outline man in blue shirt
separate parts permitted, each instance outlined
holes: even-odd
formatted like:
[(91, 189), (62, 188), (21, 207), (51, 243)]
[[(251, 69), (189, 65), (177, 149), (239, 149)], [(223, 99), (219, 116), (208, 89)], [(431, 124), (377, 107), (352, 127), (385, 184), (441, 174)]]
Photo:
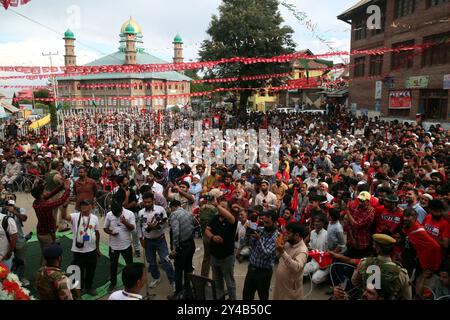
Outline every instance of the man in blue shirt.
[(411, 188), (407, 190), (406, 195), (406, 204), (400, 205), (400, 207), (404, 209), (409, 208), (410, 208), (416, 211), (417, 215), (417, 220), (421, 225), (427, 214), (427, 213), (422, 207), (420, 204), (417, 189), (413, 188)]
[(253, 230), (249, 227), (246, 237), (246, 241), (244, 241), (244, 245), (248, 242), (250, 246), (250, 261), (244, 285), (243, 294), (243, 300), (253, 300), (256, 290), (260, 299), (261, 300), (268, 300), (269, 296), (269, 292), (274, 263), (276, 258), (276, 242), (278, 235), (275, 225), (277, 217), (276, 212), (272, 211), (262, 212), (262, 220), (265, 227), (260, 230)]

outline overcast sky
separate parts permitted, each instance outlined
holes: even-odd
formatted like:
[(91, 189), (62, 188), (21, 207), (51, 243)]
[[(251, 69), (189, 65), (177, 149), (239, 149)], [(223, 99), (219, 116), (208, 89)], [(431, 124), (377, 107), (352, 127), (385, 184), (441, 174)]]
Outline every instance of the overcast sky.
[[(221, 0), (130, 0), (126, 1), (110, 0), (32, 0), (26, 5), (6, 10), (0, 7), (0, 65), (48, 65), (48, 58), (42, 57), (42, 52), (59, 52), (54, 64), (63, 66), (64, 43), (61, 37), (69, 26), (77, 37), (76, 50), (78, 64), (84, 64), (102, 56), (117, 51), (119, 44), (119, 33), (121, 25), (131, 16), (139, 23), (142, 29), (145, 51), (170, 62), (173, 56), (172, 40), (178, 32), (185, 42), (184, 56), (186, 61), (199, 59), (197, 53), (201, 43), (206, 37), (206, 32), (212, 15), (216, 13)], [(350, 26), (335, 17), (354, 4), (358, 0), (285, 0), (295, 5), (299, 11), (304, 11), (316, 25), (318, 34), (327, 39), (332, 47), (339, 50), (348, 50), (350, 43)], [(284, 6), (279, 7), (286, 24), (295, 29), (294, 38), (298, 50), (308, 48), (315, 53), (330, 52), (329, 47), (317, 40)], [(13, 10), (46, 26), (46, 28), (14, 13)], [(4, 84), (13, 84), (17, 82), (0, 80)], [(10, 90), (0, 89), (5, 95)]]

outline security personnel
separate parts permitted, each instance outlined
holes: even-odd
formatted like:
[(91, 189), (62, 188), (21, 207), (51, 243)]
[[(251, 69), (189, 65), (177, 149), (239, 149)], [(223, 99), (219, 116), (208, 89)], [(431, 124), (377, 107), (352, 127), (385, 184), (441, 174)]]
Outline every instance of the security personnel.
[(69, 288), (69, 279), (60, 268), (61, 266), (63, 250), (60, 245), (53, 244), (46, 249), (43, 254), (46, 261), (46, 266), (42, 267), (37, 273), (35, 282), (35, 286), (40, 300), (74, 300), (73, 294)]
[[(369, 257), (361, 260), (351, 279), (352, 283), (363, 291), (368, 287), (379, 289), (387, 293), (387, 299), (392, 300), (411, 300), (412, 296), (411, 287), (409, 283), (409, 277), (407, 271), (399, 264), (393, 261), (390, 256), (395, 246), (396, 240), (390, 236), (385, 234), (375, 234), (372, 236), (374, 249), (378, 257)], [(381, 270), (380, 279), (377, 279), (377, 270)], [(376, 266), (380, 269), (373, 268)], [(379, 283), (379, 288), (376, 287)]]

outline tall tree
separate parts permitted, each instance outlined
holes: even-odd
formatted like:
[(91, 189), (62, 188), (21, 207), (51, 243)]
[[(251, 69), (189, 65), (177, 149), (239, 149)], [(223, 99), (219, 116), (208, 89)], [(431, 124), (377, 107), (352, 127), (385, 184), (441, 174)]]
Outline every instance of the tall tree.
[[(44, 104), (48, 105), (51, 119), (51, 126), (53, 131), (55, 131), (57, 127), (57, 108), (55, 104), (55, 102), (44, 102)], [(49, 98), (51, 95), (49, 90), (47, 89), (42, 89), (34, 92), (34, 97), (37, 98)]]
[[(237, 56), (242, 57), (268, 57), (295, 52), (295, 44), (292, 39), (293, 31), (291, 27), (282, 25), (284, 21), (278, 9), (279, 5), (279, 0), (223, 0), (219, 8), (219, 16), (213, 15), (207, 34), (211, 37), (203, 42), (199, 54), (202, 61), (215, 60)], [(289, 64), (271, 63), (262, 63), (247, 65), (239, 63), (222, 64), (210, 69), (206, 70), (205, 77), (239, 77), (286, 72), (290, 70)], [(267, 80), (241, 81), (221, 85), (230, 87), (253, 88), (267, 85)], [(248, 100), (252, 93), (251, 89), (240, 92), (240, 113), (244, 115)], [(280, 85), (280, 79), (273, 79), (272, 85)]]

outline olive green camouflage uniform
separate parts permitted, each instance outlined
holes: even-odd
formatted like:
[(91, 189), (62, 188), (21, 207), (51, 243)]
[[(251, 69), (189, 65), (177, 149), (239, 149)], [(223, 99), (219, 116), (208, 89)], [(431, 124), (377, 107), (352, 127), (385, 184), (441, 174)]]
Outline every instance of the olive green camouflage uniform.
[(371, 272), (367, 272), (368, 267), (373, 265), (379, 267), (381, 272), (380, 286), (383, 291), (386, 292), (390, 300), (409, 300), (412, 298), (411, 287), (409, 283), (409, 277), (406, 269), (405, 269), (399, 264), (386, 257), (380, 256), (376, 257), (371, 257), (362, 259), (352, 277), (352, 283), (357, 287), (364, 291), (368, 278), (373, 274)]
[(72, 292), (69, 288), (69, 279), (61, 269), (53, 267), (42, 267), (38, 272), (36, 277), (35, 284), (36, 289), (40, 300), (73, 300)]

